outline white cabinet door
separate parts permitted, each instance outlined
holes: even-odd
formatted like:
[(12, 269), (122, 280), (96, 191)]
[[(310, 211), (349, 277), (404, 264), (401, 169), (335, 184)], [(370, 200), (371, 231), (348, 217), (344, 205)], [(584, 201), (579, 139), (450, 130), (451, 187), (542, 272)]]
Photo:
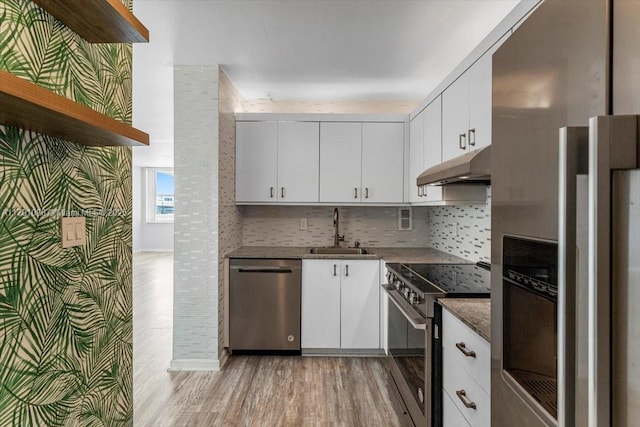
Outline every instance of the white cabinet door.
[(442, 160), (445, 161), (465, 153), (468, 147), (468, 127), (469, 107), (468, 103), (469, 99), (469, 90), (468, 73), (464, 73), (442, 93)]
[(362, 136), (362, 124), (349, 122), (321, 122), (320, 127), (320, 202), (334, 202), (349, 203), (360, 202), (361, 192), (361, 158)]
[(469, 427), (470, 425), (456, 406), (453, 402), (451, 397), (447, 393), (444, 389), (443, 392), (442, 400), (443, 412), (443, 427)]
[(422, 201), (421, 193), (416, 184), (417, 177), (425, 170), (424, 151), (424, 110), (410, 121), (410, 131), (409, 162), (409, 197), (411, 203), (417, 203)]
[(342, 261), (341, 310), (341, 349), (375, 349), (380, 348), (379, 325), (380, 320), (379, 311), (379, 290), (380, 286), (379, 269), (379, 261), (375, 260)]
[(276, 202), (277, 176), (277, 122), (236, 122), (236, 200), (240, 202)]
[(278, 202), (318, 202), (319, 186), (319, 122), (278, 122), (278, 158), (277, 162), (278, 180)]
[(362, 123), (362, 190), (361, 201), (367, 203), (403, 203), (404, 157), (404, 123)]
[(492, 54), (486, 53), (467, 71), (469, 84), (469, 123), (468, 144), (470, 151), (491, 144), (492, 114)]
[[(442, 162), (442, 97), (439, 96), (430, 104), (424, 109), (424, 169), (437, 165)], [(438, 186), (428, 186), (423, 187), (421, 201), (437, 201), (442, 200), (442, 187)]]
[(339, 260), (302, 260), (301, 329), (301, 347), (305, 349), (340, 348), (340, 340), (341, 292), (340, 287), (342, 270)]

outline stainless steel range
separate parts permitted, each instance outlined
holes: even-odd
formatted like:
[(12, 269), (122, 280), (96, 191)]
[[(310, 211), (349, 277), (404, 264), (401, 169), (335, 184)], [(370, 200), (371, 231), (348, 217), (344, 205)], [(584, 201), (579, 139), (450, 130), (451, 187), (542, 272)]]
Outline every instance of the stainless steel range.
[(390, 301), (387, 327), (388, 333), (389, 369), (391, 375), (390, 390), (394, 405), (403, 426), (442, 426), (442, 350), (440, 342), (441, 330), (441, 307), (435, 303), (437, 298), (452, 297), (490, 297), (490, 273), (488, 264), (474, 264), (387, 264), (387, 285), (383, 285)]

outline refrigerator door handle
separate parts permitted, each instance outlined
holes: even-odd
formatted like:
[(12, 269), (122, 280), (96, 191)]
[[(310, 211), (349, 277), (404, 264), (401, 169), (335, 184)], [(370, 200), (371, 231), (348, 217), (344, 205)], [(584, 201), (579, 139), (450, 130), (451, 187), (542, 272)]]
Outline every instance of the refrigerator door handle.
[(613, 170), (634, 169), (638, 167), (638, 116), (599, 116), (589, 119), (589, 148), (588, 221), (589, 225), (588, 276), (588, 413), (590, 427), (610, 425), (611, 421), (611, 327), (611, 310), (612, 268), (611, 264), (612, 234), (611, 223)]
[(576, 378), (576, 355), (574, 350), (576, 345), (577, 249), (576, 231), (577, 205), (577, 176), (588, 174), (589, 127), (564, 127), (559, 130), (559, 151), (558, 252), (557, 347), (557, 387), (558, 427), (575, 426)]

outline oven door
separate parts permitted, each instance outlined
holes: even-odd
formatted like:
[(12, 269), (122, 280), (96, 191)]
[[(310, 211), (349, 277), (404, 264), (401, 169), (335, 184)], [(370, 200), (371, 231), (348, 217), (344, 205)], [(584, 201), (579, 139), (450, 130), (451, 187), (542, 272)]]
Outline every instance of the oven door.
[(425, 426), (429, 425), (427, 421), (431, 419), (431, 364), (427, 357), (431, 352), (431, 319), (426, 319), (416, 312), (410, 304), (400, 296), (399, 292), (393, 289), (386, 289), (389, 298), (388, 311), (388, 331), (389, 369), (399, 393), (410, 415), (413, 422), (416, 426)]

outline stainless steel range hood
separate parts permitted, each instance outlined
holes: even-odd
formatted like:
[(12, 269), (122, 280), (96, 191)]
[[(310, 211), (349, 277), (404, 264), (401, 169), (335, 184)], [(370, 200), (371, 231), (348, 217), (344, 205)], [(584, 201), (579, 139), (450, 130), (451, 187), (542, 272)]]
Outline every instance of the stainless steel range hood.
[(439, 164), (426, 170), (417, 177), (417, 186), (423, 186), (428, 184), (435, 185), (453, 184), (457, 183), (462, 184), (479, 183), (486, 184), (490, 183), (491, 173), (491, 146), (487, 146), (470, 152)]

